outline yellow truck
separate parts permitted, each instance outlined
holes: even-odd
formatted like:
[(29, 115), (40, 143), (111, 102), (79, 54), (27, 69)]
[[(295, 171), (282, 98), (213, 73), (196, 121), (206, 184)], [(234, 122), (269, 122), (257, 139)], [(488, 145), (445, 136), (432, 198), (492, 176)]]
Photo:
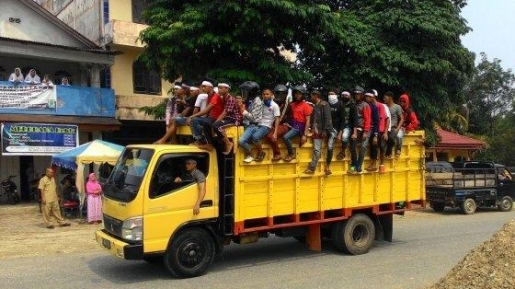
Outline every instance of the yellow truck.
[[(244, 163), (244, 153), (239, 149), (237, 141), (243, 132), (242, 127), (228, 129), (227, 134), (235, 145), (233, 153), (224, 156), (219, 150), (205, 151), (194, 146), (182, 145), (129, 145), (123, 152), (103, 189), (103, 229), (96, 231), (96, 239), (100, 246), (115, 256), (129, 260), (162, 261), (169, 272), (175, 277), (192, 277), (201, 275), (207, 272), (216, 254), (221, 253), (224, 246), (232, 242), (242, 244), (256, 242), (260, 238), (272, 235), (283, 237), (294, 237), (306, 243), (311, 250), (321, 250), (321, 238), (330, 238), (338, 250), (355, 255), (367, 253), (375, 240), (392, 241), (393, 227), (393, 214), (400, 214), (416, 205), (425, 205), (424, 161), (425, 155), (424, 147), (419, 140), (423, 137), (423, 130), (405, 134), (401, 157), (387, 160), (385, 173), (369, 172), (358, 174), (348, 173), (350, 160), (334, 161), (331, 166), (332, 175), (326, 176), (324, 172), (324, 154), (314, 175), (303, 174), (312, 157), (312, 146), (311, 141), (296, 149), (296, 160), (289, 162), (270, 162), (272, 150), (265, 145), (266, 157), (262, 162)], [(197, 168), (205, 174), (206, 194), (201, 203), (199, 214), (192, 213), (198, 194), (198, 184), (194, 182), (177, 182), (176, 178), (184, 174), (186, 159), (197, 161)]]

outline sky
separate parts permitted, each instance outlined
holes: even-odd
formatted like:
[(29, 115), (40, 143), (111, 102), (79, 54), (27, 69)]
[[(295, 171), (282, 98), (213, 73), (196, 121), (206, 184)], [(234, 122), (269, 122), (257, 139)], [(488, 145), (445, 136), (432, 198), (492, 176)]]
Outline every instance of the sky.
[(476, 64), (479, 62), (479, 53), (486, 52), (489, 62), (496, 58), (501, 60), (501, 66), (504, 70), (511, 69), (515, 74), (515, 0), (468, 0), (468, 5), (462, 11), (461, 16), (467, 20), (468, 24), (473, 30), (466, 35), (462, 37), (462, 42), (465, 47), (476, 54)]

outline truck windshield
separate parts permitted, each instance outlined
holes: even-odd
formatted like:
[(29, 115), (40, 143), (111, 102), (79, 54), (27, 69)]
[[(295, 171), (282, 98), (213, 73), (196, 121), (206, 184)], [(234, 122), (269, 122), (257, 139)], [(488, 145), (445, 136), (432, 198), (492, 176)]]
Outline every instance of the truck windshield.
[(105, 196), (120, 201), (129, 202), (133, 200), (137, 195), (142, 181), (148, 166), (149, 161), (153, 155), (154, 151), (150, 149), (130, 148), (126, 148), (119, 159), (104, 186), (103, 191)]

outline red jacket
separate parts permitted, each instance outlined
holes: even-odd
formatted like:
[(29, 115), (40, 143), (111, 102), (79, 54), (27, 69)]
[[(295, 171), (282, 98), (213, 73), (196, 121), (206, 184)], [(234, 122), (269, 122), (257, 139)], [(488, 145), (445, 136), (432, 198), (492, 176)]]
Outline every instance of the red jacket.
[(406, 94), (402, 94), (399, 99), (400, 103), (401, 108), (402, 106), (404, 119), (403, 128), (407, 131), (417, 130), (420, 124), (416, 115), (412, 108), (410, 106), (410, 100), (408, 95)]

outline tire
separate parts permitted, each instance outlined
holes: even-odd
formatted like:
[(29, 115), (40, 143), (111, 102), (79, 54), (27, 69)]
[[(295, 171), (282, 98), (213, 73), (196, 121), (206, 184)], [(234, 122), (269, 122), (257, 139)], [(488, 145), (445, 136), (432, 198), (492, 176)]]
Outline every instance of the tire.
[(504, 196), (501, 200), (498, 206), (498, 209), (503, 212), (508, 212), (512, 210), (513, 206), (513, 202), (512, 198), (508, 196)]
[(467, 214), (467, 215), (475, 213), (476, 209), (477, 209), (477, 205), (474, 199), (470, 198), (466, 198), (460, 206), (463, 213)]
[(352, 255), (359, 255), (367, 253), (371, 247), (375, 238), (375, 229), (373, 221), (366, 215), (362, 214), (356, 214), (348, 220), (343, 221), (338, 223), (333, 226), (332, 235), (332, 240), (335, 247), (339, 250)]
[(440, 212), (444, 211), (445, 205), (445, 203), (431, 203), (431, 208), (436, 212)]
[(213, 261), (215, 253), (215, 246), (213, 238), (204, 230), (199, 228), (189, 228), (181, 232), (172, 240), (170, 242), (164, 256), (164, 264), (169, 273), (175, 277), (182, 278), (187, 278), (196, 277), (205, 274)]

